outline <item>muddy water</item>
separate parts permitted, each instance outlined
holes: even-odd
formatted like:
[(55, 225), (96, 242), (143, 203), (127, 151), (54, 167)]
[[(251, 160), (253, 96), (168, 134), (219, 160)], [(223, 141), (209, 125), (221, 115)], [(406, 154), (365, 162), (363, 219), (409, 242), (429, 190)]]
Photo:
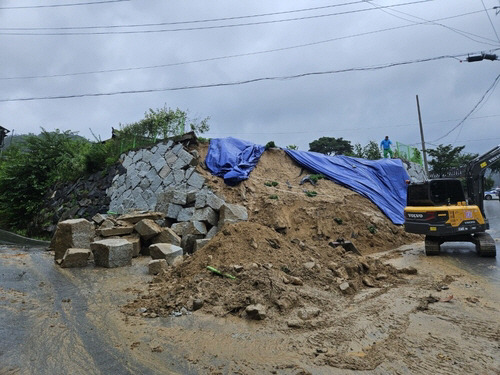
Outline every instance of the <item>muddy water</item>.
[(0, 374), (175, 374), (238, 373), (244, 369), (244, 373), (260, 373), (259, 364), (263, 364), (262, 372), (268, 372), (270, 362), (284, 374), (295, 373), (300, 360), (289, 352), (287, 337), (278, 333), (261, 331), (258, 324), (235, 322), (235, 318), (215, 319), (198, 314), (179, 317), (150, 319), (127, 316), (120, 312), (120, 307), (146, 290), (151, 277), (146, 274), (148, 259), (135, 258), (132, 266), (113, 269), (96, 268), (91, 265), (83, 269), (62, 269), (54, 265), (52, 254), (40, 249), (0, 246)]

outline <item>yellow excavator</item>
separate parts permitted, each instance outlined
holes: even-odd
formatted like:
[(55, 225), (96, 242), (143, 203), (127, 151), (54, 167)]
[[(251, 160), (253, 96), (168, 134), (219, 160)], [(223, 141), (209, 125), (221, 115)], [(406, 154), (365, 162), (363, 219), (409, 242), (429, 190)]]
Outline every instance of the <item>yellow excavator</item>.
[(488, 166), (500, 159), (500, 144), (486, 153), (475, 158), (466, 165), (465, 172), (465, 177), (467, 196), (467, 200), (460, 179), (447, 178), (433, 179), (423, 182), (409, 183), (407, 193), (407, 205), (404, 211), (405, 222), (404, 227), (406, 232), (425, 235), (425, 255), (439, 255), (441, 244), (445, 242), (471, 242), (475, 244), (477, 255), (484, 257), (496, 257), (496, 251), (495, 241), (486, 231), (490, 227), (485, 215), (483, 202), (484, 196), (484, 174)]

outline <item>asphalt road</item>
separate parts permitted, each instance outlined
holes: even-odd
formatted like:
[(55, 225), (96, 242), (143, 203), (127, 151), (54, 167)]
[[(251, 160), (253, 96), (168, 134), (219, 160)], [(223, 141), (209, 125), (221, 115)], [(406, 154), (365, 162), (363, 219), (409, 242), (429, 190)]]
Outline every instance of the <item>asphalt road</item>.
[(500, 200), (490, 200), (484, 202), (486, 216), (490, 224), (490, 230), (487, 231), (495, 240), (497, 251), (497, 258), (482, 258), (477, 256), (474, 245), (469, 243), (446, 243), (441, 246), (441, 256), (449, 257), (452, 262), (456, 263), (460, 267), (472, 273), (487, 277), (496, 284), (500, 285)]

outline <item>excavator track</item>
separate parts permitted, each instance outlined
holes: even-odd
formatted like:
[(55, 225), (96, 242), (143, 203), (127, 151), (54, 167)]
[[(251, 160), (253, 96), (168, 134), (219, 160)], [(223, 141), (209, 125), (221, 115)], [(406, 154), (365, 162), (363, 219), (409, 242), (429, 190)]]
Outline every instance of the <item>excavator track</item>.
[(496, 257), (496, 247), (494, 239), (489, 234), (485, 232), (477, 233), (474, 236), (476, 247), (476, 251), (479, 256), (484, 257)]
[(428, 256), (440, 255), (440, 242), (438, 238), (430, 236), (426, 236), (425, 239), (425, 254)]

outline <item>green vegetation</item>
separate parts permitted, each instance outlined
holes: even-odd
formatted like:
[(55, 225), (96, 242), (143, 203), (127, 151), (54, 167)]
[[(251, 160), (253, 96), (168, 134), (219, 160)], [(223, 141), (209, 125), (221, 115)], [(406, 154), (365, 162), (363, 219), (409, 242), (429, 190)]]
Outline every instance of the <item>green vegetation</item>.
[(309, 144), (309, 151), (321, 153), (328, 155), (345, 155), (352, 154), (353, 148), (350, 141), (344, 140), (341, 136), (340, 138), (328, 137), (322, 137), (310, 143)]
[(263, 184), (266, 186), (271, 187), (275, 187), (279, 185), (279, 183), (275, 181), (267, 181)]
[(338, 225), (342, 225), (343, 224), (343, 220), (340, 218), (334, 218), (334, 220)]
[(369, 141), (369, 142), (366, 146), (362, 147), (359, 143), (355, 144), (353, 153), (350, 156), (372, 160), (377, 160), (382, 158), (382, 157), (379, 146), (375, 141)]
[(376, 234), (377, 230), (375, 226), (371, 225), (369, 226), (367, 226), (368, 231), (372, 234)]
[(321, 179), (325, 179), (326, 177), (324, 175), (320, 174), (311, 174), (313, 175), (309, 175), (309, 179), (315, 184)]
[(285, 147), (288, 149), (293, 150), (297, 150), (299, 149), (297, 145), (292, 144)]
[(8, 230), (25, 231), (28, 225), (42, 208), (46, 194), (55, 183), (73, 181), (87, 174), (104, 170), (110, 165), (116, 163), (121, 154), (135, 148), (152, 145), (165, 138), (183, 134), (185, 127), (200, 134), (209, 130), (208, 118), (201, 121), (189, 120), (186, 111), (163, 108), (155, 110), (149, 109), (144, 118), (138, 122), (124, 126), (120, 125), (120, 130), (115, 130), (112, 139), (105, 141), (98, 140), (91, 142), (69, 131), (62, 132), (58, 130), (49, 133), (44, 128), (38, 136), (33, 134), (24, 135), (2, 150), (0, 161), (0, 226)]
[(272, 199), (278, 199), (278, 195), (270, 195), (269, 198)]
[(275, 148), (277, 147), (274, 141), (269, 141), (265, 146), (265, 150), (267, 150), (271, 148)]
[(317, 196), (318, 193), (315, 191), (305, 191), (305, 195), (309, 197), (313, 197)]

